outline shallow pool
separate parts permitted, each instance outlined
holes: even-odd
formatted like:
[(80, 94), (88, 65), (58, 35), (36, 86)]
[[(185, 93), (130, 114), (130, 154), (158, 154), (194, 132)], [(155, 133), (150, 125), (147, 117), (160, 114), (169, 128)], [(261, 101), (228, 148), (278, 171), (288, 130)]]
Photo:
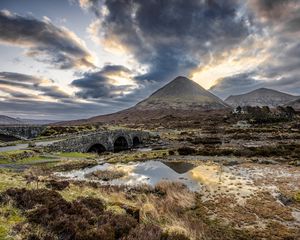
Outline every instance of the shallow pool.
[[(166, 162), (154, 160), (143, 162), (133, 162), (125, 164), (121, 163), (117, 164), (104, 163), (94, 167), (78, 170), (71, 171), (66, 173), (57, 173), (54, 175), (61, 177), (74, 180), (87, 181), (95, 181), (107, 185), (120, 185), (135, 186), (141, 184), (148, 184), (152, 186), (156, 185), (159, 181), (167, 181), (180, 182), (186, 185), (190, 190), (205, 193), (203, 194), (209, 197), (213, 194), (233, 194), (242, 197), (250, 196), (254, 190), (253, 183), (250, 179), (240, 176), (235, 176), (230, 168), (214, 164), (202, 164), (197, 166), (188, 162)], [(98, 170), (121, 171), (125, 173), (123, 177), (109, 181), (93, 180), (89, 179), (87, 175)]]

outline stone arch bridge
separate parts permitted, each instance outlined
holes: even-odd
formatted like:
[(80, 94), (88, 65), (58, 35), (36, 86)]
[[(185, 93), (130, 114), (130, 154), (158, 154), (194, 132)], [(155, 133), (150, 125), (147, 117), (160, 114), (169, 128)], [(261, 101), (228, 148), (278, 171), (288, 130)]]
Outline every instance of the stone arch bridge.
[(5, 141), (9, 141), (24, 140), (31, 139), (37, 137), (44, 131), (46, 127), (44, 126), (29, 126), (23, 125), (25, 126), (19, 125), (17, 126), (0, 126), (0, 140)]
[(48, 151), (63, 152), (95, 152), (99, 153), (107, 151), (111, 151), (116, 152), (124, 150), (130, 149), (142, 143), (146, 140), (149, 139), (150, 135), (148, 132), (141, 131), (127, 130), (117, 130), (113, 131), (105, 131), (92, 133), (71, 138), (59, 141), (47, 146)]

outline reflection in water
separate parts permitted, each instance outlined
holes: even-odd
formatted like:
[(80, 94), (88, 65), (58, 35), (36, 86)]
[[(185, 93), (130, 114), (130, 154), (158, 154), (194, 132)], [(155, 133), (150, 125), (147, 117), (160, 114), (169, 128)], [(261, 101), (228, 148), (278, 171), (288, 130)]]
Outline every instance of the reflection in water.
[(229, 168), (220, 167), (219, 165), (207, 164), (196, 166), (190, 163), (182, 162), (163, 162), (150, 160), (152, 161), (123, 164), (112, 164), (106, 163), (90, 168), (68, 172), (69, 173), (57, 173), (56, 175), (76, 180), (83, 180), (92, 181), (85, 177), (85, 175), (98, 170), (123, 171), (125, 174), (124, 178), (114, 179), (108, 182), (98, 181), (104, 184), (117, 185), (127, 185), (132, 186), (140, 184), (148, 184), (153, 186), (163, 180), (182, 182), (191, 190), (200, 192), (209, 196), (212, 194), (230, 194), (232, 193), (241, 197), (241, 198), (249, 196), (253, 193), (254, 187), (251, 187), (249, 183), (249, 179), (242, 178), (241, 176), (236, 176), (231, 172)]
[(190, 163), (184, 162), (162, 162), (166, 165), (172, 169), (179, 174), (182, 174), (187, 172), (193, 169), (194, 167), (195, 169), (195, 165)]

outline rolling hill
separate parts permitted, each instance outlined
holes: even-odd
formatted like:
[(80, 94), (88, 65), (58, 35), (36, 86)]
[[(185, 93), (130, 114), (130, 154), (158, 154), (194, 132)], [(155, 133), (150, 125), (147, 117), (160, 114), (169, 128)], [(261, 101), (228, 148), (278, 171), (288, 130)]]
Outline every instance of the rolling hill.
[(50, 124), (55, 122), (57, 121), (51, 120), (41, 120), (29, 119), (13, 118), (8, 116), (2, 115), (0, 115), (0, 125), (43, 125)]
[(300, 98), (297, 99), (292, 101), (291, 101), (285, 104), (285, 106), (290, 106), (294, 108), (295, 110), (300, 111)]
[(299, 97), (288, 94), (278, 91), (270, 89), (264, 88), (260, 88), (250, 92), (239, 95), (231, 95), (224, 101), (228, 104), (233, 107), (241, 106), (268, 106), (272, 108), (276, 107), (280, 105), (283, 105), (288, 102), (295, 100)]
[(23, 123), (20, 120), (10, 117), (4, 115), (0, 115), (0, 125), (18, 125)]

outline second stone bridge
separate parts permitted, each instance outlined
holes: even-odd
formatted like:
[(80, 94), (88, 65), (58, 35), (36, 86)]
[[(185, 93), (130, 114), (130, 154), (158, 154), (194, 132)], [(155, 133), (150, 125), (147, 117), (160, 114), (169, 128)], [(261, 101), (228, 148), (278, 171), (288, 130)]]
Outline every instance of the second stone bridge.
[(149, 133), (144, 131), (124, 130), (117, 130), (113, 131), (105, 131), (93, 133), (88, 134), (74, 137), (56, 142), (48, 146), (48, 150), (58, 152), (92, 152), (101, 153), (107, 151), (117, 152), (120, 151), (130, 149), (142, 143), (150, 137)]

